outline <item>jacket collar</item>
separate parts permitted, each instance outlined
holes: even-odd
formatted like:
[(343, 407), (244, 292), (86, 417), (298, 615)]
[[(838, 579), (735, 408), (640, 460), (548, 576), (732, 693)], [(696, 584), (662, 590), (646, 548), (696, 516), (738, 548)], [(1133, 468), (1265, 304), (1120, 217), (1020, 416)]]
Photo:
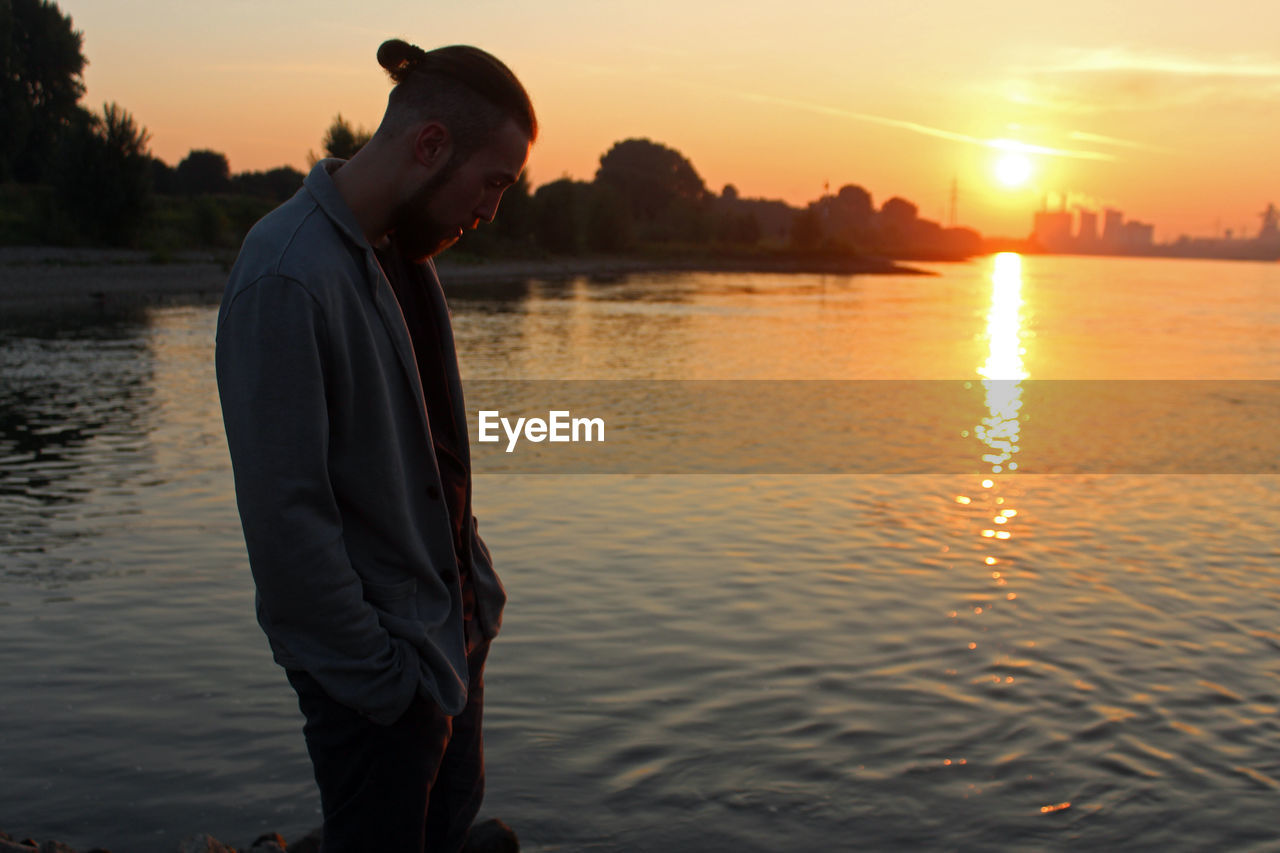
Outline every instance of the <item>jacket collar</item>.
[(342, 197), (332, 179), (332, 173), (345, 164), (345, 160), (334, 158), (327, 158), (317, 162), (304, 180), (304, 185), (321, 209), (337, 228), (362, 250), (371, 254), (372, 248), (348, 205)]
[(373, 248), (365, 236), (354, 214), (339, 192), (331, 176), (347, 161), (339, 158), (327, 158), (317, 162), (304, 180), (304, 185), (322, 211), (339, 231), (363, 254), (367, 284), (372, 294), (377, 294), (380, 280), (385, 280), (385, 276), (378, 262)]
[[(304, 180), (304, 185), (321, 209), (334, 224), (365, 256), (369, 285), (379, 312), (386, 326), (406, 374), (410, 378), (420, 400), (422, 392), (411, 340), (398, 302), (373, 249), (332, 179), (332, 174), (347, 161), (336, 158), (327, 158), (317, 162)], [(450, 391), (455, 401), (454, 414), (457, 433), (461, 438), (459, 451), (465, 466), (470, 466), (466, 416), (448, 307), (433, 259), (424, 262), (419, 286), (425, 287), (431, 315), (437, 325), (436, 330), (444, 356)], [(430, 431), (423, 399), (419, 408), (428, 436)]]

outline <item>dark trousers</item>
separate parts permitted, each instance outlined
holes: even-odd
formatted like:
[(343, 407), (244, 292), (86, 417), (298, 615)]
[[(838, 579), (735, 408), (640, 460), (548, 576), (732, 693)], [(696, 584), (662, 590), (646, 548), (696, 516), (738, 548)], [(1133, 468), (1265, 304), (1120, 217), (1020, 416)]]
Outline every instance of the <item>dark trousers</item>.
[(389, 726), (381, 726), (331, 699), (308, 673), (297, 670), (286, 671), (305, 717), (304, 735), (320, 792), (324, 820), (321, 853), (366, 853), (374, 850), (389, 853), (456, 853), (461, 850), (484, 797), (484, 769), (481, 724), (483, 700), (483, 667), (489, 643), (481, 642), (468, 656), (471, 686), (467, 705), (458, 716), (448, 717), (435, 702), (418, 695), (400, 719)]

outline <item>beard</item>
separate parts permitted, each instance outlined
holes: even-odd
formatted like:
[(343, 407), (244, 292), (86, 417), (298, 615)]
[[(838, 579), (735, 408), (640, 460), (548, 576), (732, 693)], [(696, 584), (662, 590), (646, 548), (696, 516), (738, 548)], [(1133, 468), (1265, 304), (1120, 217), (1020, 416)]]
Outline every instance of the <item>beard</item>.
[(437, 220), (429, 211), (430, 200), (451, 177), (456, 170), (456, 164), (452, 161), (431, 178), (405, 202), (398, 208), (393, 219), (394, 244), (400, 255), (410, 262), (419, 263), (433, 257), (453, 245), (462, 236), (462, 229), (455, 225), (448, 225)]

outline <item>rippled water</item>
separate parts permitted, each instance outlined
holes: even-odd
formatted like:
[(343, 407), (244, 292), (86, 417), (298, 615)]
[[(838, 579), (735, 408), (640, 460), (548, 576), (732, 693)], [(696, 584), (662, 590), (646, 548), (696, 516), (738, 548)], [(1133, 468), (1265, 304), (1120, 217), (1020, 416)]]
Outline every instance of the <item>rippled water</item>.
[[(476, 479), (476, 508), (512, 599), (488, 674), (489, 813), (504, 817), (531, 851), (1067, 850), (1280, 849), (1280, 542), (1277, 475), (1038, 475), (1005, 470), (981, 475), (885, 476), (484, 474)], [(295, 701), (256, 626), (209, 360), (215, 308), (198, 306), (44, 319), (7, 317), (0, 321), (0, 829), (122, 851), (171, 850), (180, 836), (201, 830), (240, 845), (271, 828), (292, 838), (319, 822)], [(687, 275), (458, 288), (450, 293), (465, 375), (472, 379), (973, 379), (1280, 380), (1280, 268), (1273, 265), (1054, 258), (939, 266), (937, 279)], [(986, 400), (992, 425), (1034, 424), (1034, 394)], [(998, 439), (946, 414), (913, 428), (974, 432), (974, 458), (998, 451)], [(1211, 446), (1217, 409), (1188, 412), (1189, 435)], [(1270, 411), (1269, 381), (1238, 404)], [(1032, 443), (1002, 461), (1036, 462)], [(1087, 422), (1078, 439), (1096, 453)]]

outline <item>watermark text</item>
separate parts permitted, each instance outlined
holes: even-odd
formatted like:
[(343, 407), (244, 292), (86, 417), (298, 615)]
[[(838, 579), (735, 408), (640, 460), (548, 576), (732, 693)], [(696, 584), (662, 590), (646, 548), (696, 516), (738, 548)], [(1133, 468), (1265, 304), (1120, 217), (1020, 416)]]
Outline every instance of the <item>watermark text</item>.
[(512, 453), (521, 438), (531, 442), (605, 442), (605, 420), (599, 417), (573, 417), (569, 410), (549, 410), (546, 420), (540, 417), (518, 417), (513, 420), (503, 416), (499, 410), (480, 410), (479, 416), (478, 441), (485, 443), (496, 443), (502, 440), (499, 429), (505, 434), (507, 442), (505, 452)]

